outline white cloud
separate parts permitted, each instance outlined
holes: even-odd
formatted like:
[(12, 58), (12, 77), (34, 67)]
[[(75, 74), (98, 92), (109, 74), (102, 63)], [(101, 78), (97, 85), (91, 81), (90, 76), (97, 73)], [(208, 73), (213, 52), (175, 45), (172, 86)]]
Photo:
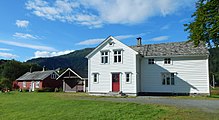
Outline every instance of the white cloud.
[(53, 51), (58, 51), (56, 49), (51, 47), (39, 45), (34, 45), (25, 43), (17, 42), (12, 41), (0, 40), (0, 44), (1, 43), (14, 46), (28, 48), (38, 50)]
[(38, 38), (30, 34), (24, 33), (18, 33), (16, 32), (13, 36), (18, 38), (31, 39), (36, 39)]
[(97, 44), (105, 40), (103, 39), (105, 38), (99, 38), (95, 39), (90, 39), (82, 41), (76, 44), (77, 45), (92, 45)]
[(0, 51), (11, 51), (11, 49), (4, 48), (0, 48)]
[(115, 36), (115, 38), (121, 40), (130, 38), (134, 38), (137, 37), (135, 38), (142, 36), (143, 36), (147, 33), (142, 33), (138, 34), (134, 34), (126, 35), (121, 35)]
[(31, 10), (34, 15), (51, 20), (58, 20), (63, 22), (67, 22), (76, 23), (87, 26), (91, 28), (96, 28), (101, 27), (105, 24), (135, 24), (143, 22), (148, 19), (155, 16), (162, 16), (164, 17), (168, 15), (173, 14), (180, 10), (184, 8), (188, 8), (194, 5), (195, 1), (189, 0), (155, 0), (157, 1), (151, 0), (108, 0), (110, 1), (102, 0), (85, 0), (77, 1), (61, 0), (57, 0), (54, 2), (47, 2), (44, 0), (29, 0), (26, 4), (26, 9)]
[[(104, 38), (97, 38), (95, 39), (90, 39), (84, 40), (78, 43), (75, 44), (77, 45), (91, 45), (98, 44), (106, 39)], [(125, 39), (138, 37), (143, 36), (147, 33), (141, 33), (139, 34), (134, 34), (126, 35), (122, 35), (114, 36), (116, 39), (121, 40)]]
[(26, 9), (31, 10), (32, 10), (33, 14), (34, 14), (40, 17), (46, 18), (50, 20), (59, 20), (65, 22), (65, 21), (69, 22), (73, 22), (73, 18), (72, 15), (73, 9), (79, 6), (79, 4), (75, 2), (73, 2), (66, 0), (57, 0), (52, 4), (49, 3), (43, 0), (30, 0), (24, 5), (26, 5)]
[(169, 38), (169, 36), (158, 36), (160, 37), (155, 37), (150, 40), (152, 41), (162, 41), (170, 39)]
[(0, 57), (7, 58), (11, 58), (9, 59), (15, 58), (19, 57), (18, 56), (10, 53), (0, 52)]
[(17, 27), (24, 28), (28, 27), (29, 23), (29, 21), (25, 20), (16, 20), (16, 23)]
[(74, 50), (67, 50), (63, 51), (56, 52), (42, 51), (37, 51), (33, 54), (35, 55), (34, 58), (45, 57), (50, 57), (63, 55), (68, 54), (72, 52), (74, 52)]
[(169, 29), (170, 25), (168, 24), (166, 25), (165, 25), (160, 28), (161, 30), (165, 30)]

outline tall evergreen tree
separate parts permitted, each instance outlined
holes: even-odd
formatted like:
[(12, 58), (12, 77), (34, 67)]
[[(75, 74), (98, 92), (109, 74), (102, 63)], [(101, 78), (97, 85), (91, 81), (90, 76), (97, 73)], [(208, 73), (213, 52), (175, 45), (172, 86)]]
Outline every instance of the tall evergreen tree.
[(184, 30), (189, 31), (189, 40), (195, 42), (193, 43), (197, 46), (201, 43), (207, 43), (209, 47), (218, 47), (219, 43), (219, 0), (199, 0), (196, 4), (196, 11), (192, 14), (193, 21), (188, 24), (185, 24), (186, 28), (186, 29)]

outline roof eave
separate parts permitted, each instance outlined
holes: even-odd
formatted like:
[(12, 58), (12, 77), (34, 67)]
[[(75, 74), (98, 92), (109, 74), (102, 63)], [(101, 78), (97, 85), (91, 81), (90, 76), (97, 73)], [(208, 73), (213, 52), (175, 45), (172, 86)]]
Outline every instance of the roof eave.
[(164, 55), (160, 56), (162, 55), (156, 56), (142, 56), (146, 58), (150, 58), (155, 57), (153, 58), (162, 57), (192, 57), (205, 56), (209, 56), (209, 54), (201, 54), (199, 55), (196, 54), (192, 55)]
[(110, 38), (113, 36), (110, 36), (108, 37), (103, 41), (91, 52), (86, 56), (85, 57), (89, 59), (92, 54), (97, 51), (97, 49), (101, 47), (102, 45), (102, 44), (106, 43), (109, 39)]

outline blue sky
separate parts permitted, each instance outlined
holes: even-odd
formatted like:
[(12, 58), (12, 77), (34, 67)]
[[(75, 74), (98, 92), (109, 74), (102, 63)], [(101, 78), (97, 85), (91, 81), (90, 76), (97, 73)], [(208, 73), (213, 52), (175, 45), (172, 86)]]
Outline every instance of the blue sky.
[(184, 31), (184, 27), (183, 24), (190, 22), (192, 13), (195, 11), (195, 0), (108, 0), (110, 1), (104, 0), (0, 0), (0, 13), (1, 17), (0, 22), (0, 59), (13, 59), (21, 61), (25, 61), (32, 58), (57, 56), (58, 55), (66, 54), (75, 50), (90, 47), (95, 47), (106, 38), (111, 35), (115, 37), (119, 40), (128, 45), (136, 45), (136, 37), (142, 37), (143, 44), (150, 44), (170, 42), (185, 41), (187, 40), (188, 33)]

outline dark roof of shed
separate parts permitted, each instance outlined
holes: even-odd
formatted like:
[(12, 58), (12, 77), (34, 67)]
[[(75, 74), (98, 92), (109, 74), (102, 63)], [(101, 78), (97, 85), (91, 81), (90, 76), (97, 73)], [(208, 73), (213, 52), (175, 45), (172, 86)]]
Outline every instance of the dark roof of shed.
[(57, 79), (59, 79), (63, 77), (65, 75), (67, 75), (65, 74), (69, 71), (73, 73), (75, 75), (79, 77), (77, 78), (86, 79), (87, 79), (87, 71), (84, 70), (83, 72), (80, 70), (76, 71), (70, 68), (66, 69)]
[(49, 70), (47, 71), (42, 71), (28, 72), (23, 75), (17, 79), (18, 81), (21, 80), (43, 80), (56, 71), (54, 70)]
[(173, 43), (169, 43), (153, 44), (148, 44), (140, 46), (129, 46), (133, 49), (141, 54), (141, 55), (146, 56), (175, 56), (186, 55), (190, 56), (195, 55), (208, 55), (209, 53), (208, 49), (203, 44), (196, 47), (195, 47), (193, 42), (171, 42)]

